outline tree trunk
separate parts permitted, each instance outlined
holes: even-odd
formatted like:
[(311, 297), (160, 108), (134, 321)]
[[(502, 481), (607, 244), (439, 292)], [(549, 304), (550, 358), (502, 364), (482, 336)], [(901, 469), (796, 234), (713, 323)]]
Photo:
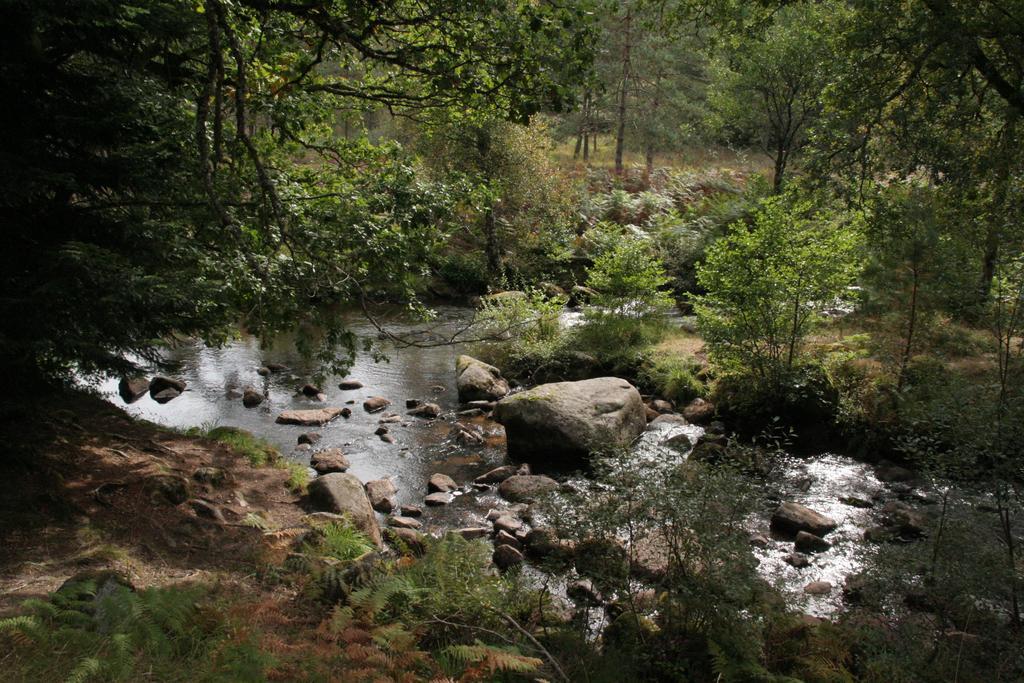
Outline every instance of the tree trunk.
[(631, 7), (626, 12), (624, 23), (624, 38), (622, 56), (622, 76), (619, 96), (617, 129), (615, 155), (615, 174), (620, 175), (624, 172), (623, 155), (625, 133), (628, 89), (631, 66)]
[(583, 159), (585, 164), (589, 164), (590, 150), (590, 137), (589, 133), (584, 132), (583, 151)]
[(787, 159), (787, 154), (783, 144), (781, 142), (777, 148), (774, 163), (773, 194), (779, 195), (782, 191)]
[(583, 138), (583, 133), (581, 132), (577, 134), (577, 137), (573, 157), (574, 161), (579, 158), (582, 146)]
[(919, 272), (916, 266), (912, 270), (913, 280), (907, 331), (906, 339), (901, 356), (897, 387), (897, 391), (902, 391), (905, 383), (907, 366), (908, 367), (911, 356), (915, 331), (917, 310), (917, 302), (919, 286)]
[(648, 182), (654, 170), (654, 152), (652, 147), (649, 143), (645, 150), (645, 172)]
[(497, 281), (500, 277), (502, 273), (502, 268), (500, 250), (498, 242), (497, 228), (493, 208), (489, 206), (484, 217), (484, 224), (485, 250), (488, 265), (488, 269), (492, 282)]
[[(493, 204), (488, 204), (483, 219), (484, 248), (491, 282), (495, 282), (500, 279), (502, 273), (500, 248), (496, 221)], [(476, 148), (479, 164), (485, 181), (490, 182), (489, 164), (492, 145), (492, 140), (490, 132), (485, 126), (478, 126), (476, 130)]]

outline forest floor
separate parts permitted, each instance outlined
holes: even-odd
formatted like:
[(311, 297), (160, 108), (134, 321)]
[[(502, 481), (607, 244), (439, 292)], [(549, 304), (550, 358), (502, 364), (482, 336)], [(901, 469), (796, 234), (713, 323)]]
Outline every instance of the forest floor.
[[(244, 456), (215, 441), (185, 436), (133, 418), (99, 398), (72, 392), (49, 399), (45, 408), (33, 410), (32, 424), (21, 423), (15, 439), (25, 445), (15, 446), (5, 469), (0, 508), (0, 614), (12, 612), (27, 598), (45, 596), (71, 577), (85, 571), (115, 570), (140, 587), (160, 586), (185, 581), (245, 581), (276, 553), (284, 553), (304, 514), (300, 497), (287, 489), (288, 470), (251, 466)], [(195, 474), (203, 468), (217, 468), (200, 471), (219, 481), (201, 482)], [(267, 535), (259, 526), (281, 530)], [(4, 433), (15, 427), (5, 419)]]

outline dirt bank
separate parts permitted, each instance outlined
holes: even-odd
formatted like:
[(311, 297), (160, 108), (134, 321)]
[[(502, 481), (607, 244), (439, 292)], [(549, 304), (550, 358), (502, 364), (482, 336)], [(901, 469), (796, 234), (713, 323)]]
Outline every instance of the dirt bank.
[[(9, 612), (28, 597), (46, 595), (70, 577), (85, 570), (113, 569), (126, 575), (138, 586), (162, 585), (185, 580), (244, 581), (275, 548), (275, 537), (286, 538), (304, 514), (300, 497), (287, 489), (288, 471), (267, 467), (255, 468), (227, 446), (206, 439), (189, 437), (132, 418), (103, 400), (79, 392), (47, 398), (45, 404), (5, 411), (3, 433), (8, 449), (0, 491), (0, 614)], [(267, 535), (265, 528), (280, 530)]]

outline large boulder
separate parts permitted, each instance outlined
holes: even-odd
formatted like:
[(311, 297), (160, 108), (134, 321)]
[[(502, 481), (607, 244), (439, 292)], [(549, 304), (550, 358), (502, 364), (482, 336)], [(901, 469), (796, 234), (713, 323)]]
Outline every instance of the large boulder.
[(316, 478), (308, 485), (309, 499), (317, 510), (346, 515), (356, 527), (378, 546), (382, 545), (381, 532), (363, 485), (357, 477), (347, 473), (331, 473)]
[(276, 418), (276, 422), (280, 424), (287, 424), (309, 426), (319, 426), (324, 425), (343, 413), (343, 409), (335, 407), (327, 407), (314, 410), (288, 410), (284, 411)]
[(796, 503), (786, 502), (780, 505), (771, 518), (771, 529), (777, 532), (794, 536), (801, 531), (806, 532), (815, 536), (822, 537), (837, 527), (837, 523), (830, 518), (807, 507)]
[(467, 355), (460, 355), (456, 361), (457, 388), (460, 402), (466, 403), (472, 401), (491, 401), (499, 399), (507, 395), (510, 389), (508, 383), (497, 368)]
[(624, 379), (604, 377), (573, 382), (565, 382), (541, 385), (499, 401), (492, 416), (505, 427), (509, 456), (537, 463), (539, 455), (565, 463), (576, 463), (584, 459), (593, 451), (608, 447), (625, 446), (642, 433), (646, 427), (645, 408), (638, 391)]

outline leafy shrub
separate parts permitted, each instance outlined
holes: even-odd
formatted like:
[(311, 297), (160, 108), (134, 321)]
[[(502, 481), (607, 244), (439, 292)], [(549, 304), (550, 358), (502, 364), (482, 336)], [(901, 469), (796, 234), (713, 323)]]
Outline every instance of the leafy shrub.
[(770, 392), (781, 390), (800, 361), (803, 339), (817, 320), (819, 311), (829, 306), (844, 293), (859, 270), (858, 248), (860, 237), (857, 216), (841, 217), (814, 210), (809, 202), (783, 197), (765, 201), (750, 227), (736, 222), (727, 237), (713, 244), (698, 272), (698, 282), (708, 293), (691, 297), (714, 361), (727, 370), (749, 375), (753, 381), (766, 386)]
[[(575, 570), (591, 578), (604, 595), (616, 595), (609, 619), (599, 624), (587, 621), (575, 624), (584, 640), (598, 635), (588, 630), (597, 625), (604, 637), (601, 656), (580, 662), (579, 680), (716, 680), (715, 667), (748, 673), (735, 680), (770, 680), (760, 661), (763, 621), (776, 607), (768, 589), (757, 576), (743, 521), (755, 506), (749, 483), (730, 468), (639, 461), (626, 453), (615, 453), (596, 463), (598, 496), (591, 493), (568, 494), (552, 501), (548, 512), (559, 536), (576, 541)], [(617, 675), (604, 676), (606, 666)], [(656, 598), (649, 597), (648, 586), (656, 592)]]

